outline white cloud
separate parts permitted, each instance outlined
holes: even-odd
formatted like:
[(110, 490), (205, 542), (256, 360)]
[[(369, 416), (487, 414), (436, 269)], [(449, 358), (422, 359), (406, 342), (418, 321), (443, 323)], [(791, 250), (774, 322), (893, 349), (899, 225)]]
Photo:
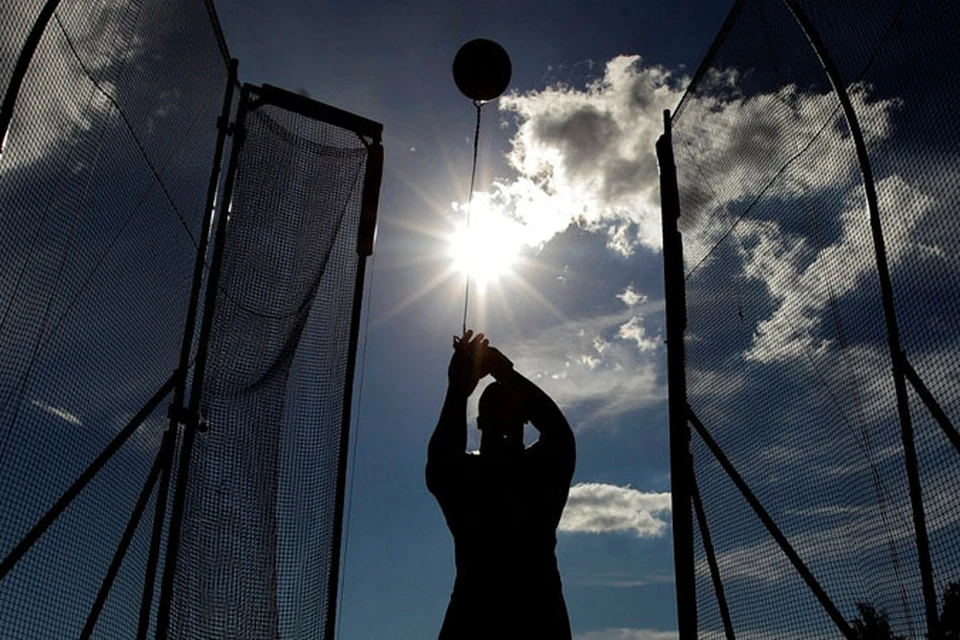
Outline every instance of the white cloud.
[(571, 487), (569, 497), (559, 525), (559, 531), (596, 533), (617, 532), (633, 532), (639, 537), (660, 537), (666, 534), (668, 526), (662, 516), (670, 511), (670, 493), (645, 493), (632, 488), (600, 483), (581, 483)]
[[(697, 264), (745, 206), (785, 167), (790, 167), (777, 178), (777, 193), (782, 197), (810, 198), (811, 193), (830, 187), (852, 188), (860, 184), (858, 163), (848, 136), (839, 134), (845, 127), (834, 93), (807, 93), (792, 85), (786, 85), (775, 92), (744, 96), (739, 89), (739, 76), (735, 71), (715, 73), (702, 83), (697, 93), (687, 99), (674, 127), (674, 149), (681, 181), (685, 258), (689, 265)], [(892, 134), (892, 113), (902, 105), (899, 99), (873, 99), (868, 85), (861, 83), (849, 87), (851, 101), (860, 117), (866, 142), (871, 148)], [(824, 168), (823, 157), (841, 159)], [(805, 146), (815, 139), (816, 146), (803, 153)], [(736, 211), (729, 210), (729, 204), (740, 202)]]
[(641, 351), (652, 351), (658, 349), (662, 342), (661, 336), (657, 336), (653, 338), (647, 338), (644, 327), (642, 324), (642, 318), (637, 316), (632, 316), (629, 321), (619, 327), (618, 337), (625, 340), (632, 340), (636, 342), (637, 348)]
[(608, 239), (607, 244), (608, 248), (625, 257), (629, 257), (634, 253), (636, 242), (633, 236), (631, 223), (625, 222), (626, 223), (612, 224), (606, 230)]
[(64, 409), (51, 405), (38, 399), (34, 399), (31, 404), (43, 411), (72, 425), (77, 426), (82, 426), (82, 421), (77, 415)]
[(602, 76), (581, 89), (559, 84), (537, 91), (504, 96), (499, 102), (501, 111), (514, 115), (518, 127), (507, 158), (517, 177), (495, 181), (487, 197), (492, 206), (523, 223), (525, 243), (536, 247), (576, 222), (607, 234), (609, 248), (628, 256), (640, 244), (656, 249), (660, 246), (658, 171), (653, 145), (662, 131), (662, 110), (674, 106), (679, 100), (684, 82), (660, 66), (645, 66), (639, 56), (619, 56), (606, 63)]
[(603, 630), (584, 632), (576, 635), (574, 640), (676, 640), (680, 637), (676, 631), (664, 631), (647, 629), (625, 628), (616, 628)]
[(647, 296), (636, 291), (631, 284), (622, 292), (616, 296), (620, 300), (626, 305), (631, 307), (641, 303), (647, 302)]
[[(515, 117), (517, 127), (507, 159), (517, 176), (495, 181), (488, 194), (477, 194), (488, 206), (522, 223), (524, 243), (536, 247), (574, 223), (605, 233), (611, 250), (628, 257), (639, 244), (658, 250), (661, 244), (659, 189), (655, 142), (662, 132), (662, 110), (677, 106), (687, 81), (656, 65), (645, 65), (639, 56), (617, 56), (606, 63), (601, 77), (580, 88), (557, 84), (538, 91), (510, 94), (500, 99), (500, 110)], [(698, 174), (684, 183), (684, 226), (708, 216), (709, 223), (685, 240), (685, 257), (691, 265), (700, 260), (731, 223), (727, 205), (753, 195), (827, 123), (839, 127), (842, 117), (832, 93), (806, 93), (791, 84), (771, 93), (744, 96), (739, 89), (740, 77), (735, 71), (716, 73), (702, 83), (701, 91), (686, 100), (675, 147), (679, 163)], [(856, 179), (856, 162), (847, 162), (840, 171), (828, 172), (815, 159), (805, 158), (780, 178), (784, 195), (805, 196), (811, 191), (850, 183)], [(863, 119), (868, 146), (888, 138), (892, 130), (891, 114), (902, 104), (896, 99), (873, 99), (869, 86), (861, 83), (850, 87), (851, 100)], [(846, 135), (823, 135), (816, 155), (852, 153)], [(787, 117), (770, 118), (769, 114), (787, 112)], [(710, 185), (721, 185), (716, 194)]]
[[(740, 242), (739, 251), (746, 261), (745, 274), (764, 283), (779, 305), (775, 312), (757, 326), (752, 346), (745, 355), (748, 360), (768, 362), (815, 353), (827, 347), (828, 343), (815, 341), (813, 333), (831, 300), (850, 292), (861, 285), (862, 276), (875, 272), (874, 251), (871, 238), (870, 219), (861, 193), (854, 191), (849, 196), (840, 217), (843, 232), (837, 242), (820, 250), (812, 262), (804, 257), (810, 254), (807, 241), (786, 235), (775, 222), (754, 222), (739, 225), (735, 235)], [(896, 266), (917, 245), (908, 238), (933, 205), (933, 200), (896, 175), (878, 182), (879, 204), (881, 210), (897, 212), (898, 222), (887, 235), (888, 260), (891, 267)]]
[(563, 408), (579, 407), (589, 412), (581, 418), (580, 426), (662, 402), (666, 397), (665, 383), (661, 375), (663, 350), (657, 340), (656, 348), (638, 348), (640, 342), (649, 347), (654, 343), (628, 327), (626, 338), (620, 335), (621, 327), (630, 325), (633, 318), (663, 311), (662, 301), (644, 303), (618, 313), (562, 323), (547, 329), (535, 336), (503, 347), (519, 371), (539, 385)]
[[(93, 76), (104, 91), (113, 96), (117, 96), (117, 88), (112, 78), (123, 65), (142, 53), (144, 41), (137, 34), (126, 38), (118, 36), (124, 22), (116, 17), (128, 8), (119, 0), (104, 0), (94, 12), (81, 2), (75, 9), (63, 6), (50, 22), (32, 60), (18, 97), (8, 136), (8, 145), (1, 165), (6, 169), (33, 163), (45, 156), (50, 150), (72, 142), (92, 128), (96, 121), (115, 107), (90, 81), (84, 68)], [(22, 42), (4, 44), (16, 49), (15, 59)], [(10, 3), (14, 6), (23, 4), (22, 10), (30, 11), (29, 5), (22, 3)], [(73, 49), (79, 53), (83, 66), (78, 62)]]
[[(738, 88), (739, 76), (736, 72), (717, 73), (705, 80), (698, 93), (685, 102), (674, 129), (674, 148), (680, 179), (682, 214), (680, 222), (684, 236), (684, 259), (688, 270), (709, 261), (709, 252), (734, 224), (748, 227), (756, 222), (745, 219), (737, 221), (749, 203), (771, 183), (778, 198), (797, 198), (809, 203), (816, 194), (832, 189), (858, 194), (863, 199), (859, 167), (849, 136), (841, 133), (846, 126), (833, 93), (807, 93), (790, 84), (773, 93), (743, 96)], [(860, 116), (867, 145), (872, 148), (888, 138), (893, 130), (892, 115), (903, 103), (898, 99), (874, 99), (868, 85), (861, 83), (849, 87), (851, 101)], [(836, 159), (826, 166), (822, 158)]]

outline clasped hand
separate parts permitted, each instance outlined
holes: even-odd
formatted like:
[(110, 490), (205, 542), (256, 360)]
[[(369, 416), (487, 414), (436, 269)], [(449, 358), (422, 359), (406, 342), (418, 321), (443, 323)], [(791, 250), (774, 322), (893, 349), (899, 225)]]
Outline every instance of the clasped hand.
[(489, 341), (482, 332), (474, 335), (472, 330), (466, 330), (462, 337), (454, 336), (453, 341), (454, 352), (448, 368), (448, 380), (451, 388), (467, 396), (474, 391), (480, 379), (491, 373), (496, 379), (512, 368), (512, 363), (497, 348), (489, 346)]

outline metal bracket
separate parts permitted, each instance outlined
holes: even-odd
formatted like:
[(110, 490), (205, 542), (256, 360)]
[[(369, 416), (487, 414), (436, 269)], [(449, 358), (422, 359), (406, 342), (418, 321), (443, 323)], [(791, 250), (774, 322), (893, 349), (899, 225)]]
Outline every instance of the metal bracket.
[(167, 414), (171, 424), (175, 424), (187, 428), (196, 430), (199, 432), (204, 433), (209, 430), (209, 423), (198, 413), (191, 412), (188, 408), (178, 407), (171, 405)]
[(217, 129), (224, 132), (228, 136), (232, 136), (235, 130), (234, 123), (229, 122), (229, 120), (225, 120), (222, 116), (218, 116), (216, 122)]

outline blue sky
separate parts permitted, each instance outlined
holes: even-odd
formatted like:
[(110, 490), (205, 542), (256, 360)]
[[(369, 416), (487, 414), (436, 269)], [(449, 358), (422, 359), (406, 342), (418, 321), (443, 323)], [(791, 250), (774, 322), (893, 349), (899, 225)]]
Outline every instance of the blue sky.
[[(448, 235), (463, 216), (453, 205), (465, 201), (469, 178), (473, 108), (454, 88), (449, 67), (460, 44), (477, 36), (497, 40), (508, 50), (514, 67), (509, 100), (484, 107), (477, 192), (493, 194), (491, 208), (509, 208), (536, 198), (537, 207), (527, 220), (523, 263), (480, 296), (475, 291), (468, 324), (483, 332), (560, 401), (578, 432), (579, 459), (570, 508), (557, 546), (575, 635), (585, 640), (669, 638), (676, 627), (671, 555), (662, 336), (662, 291), (653, 142), (661, 130), (659, 110), (676, 105), (682, 78), (698, 65), (729, 7), (728, 3), (683, 1), (670, 3), (465, 3), (221, 3), (218, 9), (232, 54), (240, 59), (242, 79), (288, 87), (384, 123), (386, 163), (375, 264), (365, 303), (371, 310), (362, 398), (353, 445), (355, 453), (340, 638), (428, 638), (438, 631), (454, 576), (452, 541), (436, 504), (423, 485), (425, 446), (443, 400), (450, 336), (460, 328), (464, 282), (459, 274), (419, 295), (449, 268)], [(585, 103), (607, 104), (635, 135), (602, 141), (591, 158), (575, 147), (577, 135), (598, 136), (578, 115)], [(530, 186), (545, 147), (564, 149), (565, 177), (556, 183), (561, 192), (547, 197)], [(605, 161), (606, 184), (590, 184), (589, 171)]]

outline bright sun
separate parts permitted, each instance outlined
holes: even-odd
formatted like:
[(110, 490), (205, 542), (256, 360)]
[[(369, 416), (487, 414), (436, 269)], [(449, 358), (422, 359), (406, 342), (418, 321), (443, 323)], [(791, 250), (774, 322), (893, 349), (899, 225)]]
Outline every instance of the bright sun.
[(488, 284), (495, 282), (502, 276), (511, 274), (521, 248), (520, 224), (499, 212), (485, 207), (477, 207), (475, 202), (475, 208), (472, 214), (469, 227), (464, 223), (459, 224), (449, 238), (449, 250), (454, 269), (469, 275), (481, 290)]

